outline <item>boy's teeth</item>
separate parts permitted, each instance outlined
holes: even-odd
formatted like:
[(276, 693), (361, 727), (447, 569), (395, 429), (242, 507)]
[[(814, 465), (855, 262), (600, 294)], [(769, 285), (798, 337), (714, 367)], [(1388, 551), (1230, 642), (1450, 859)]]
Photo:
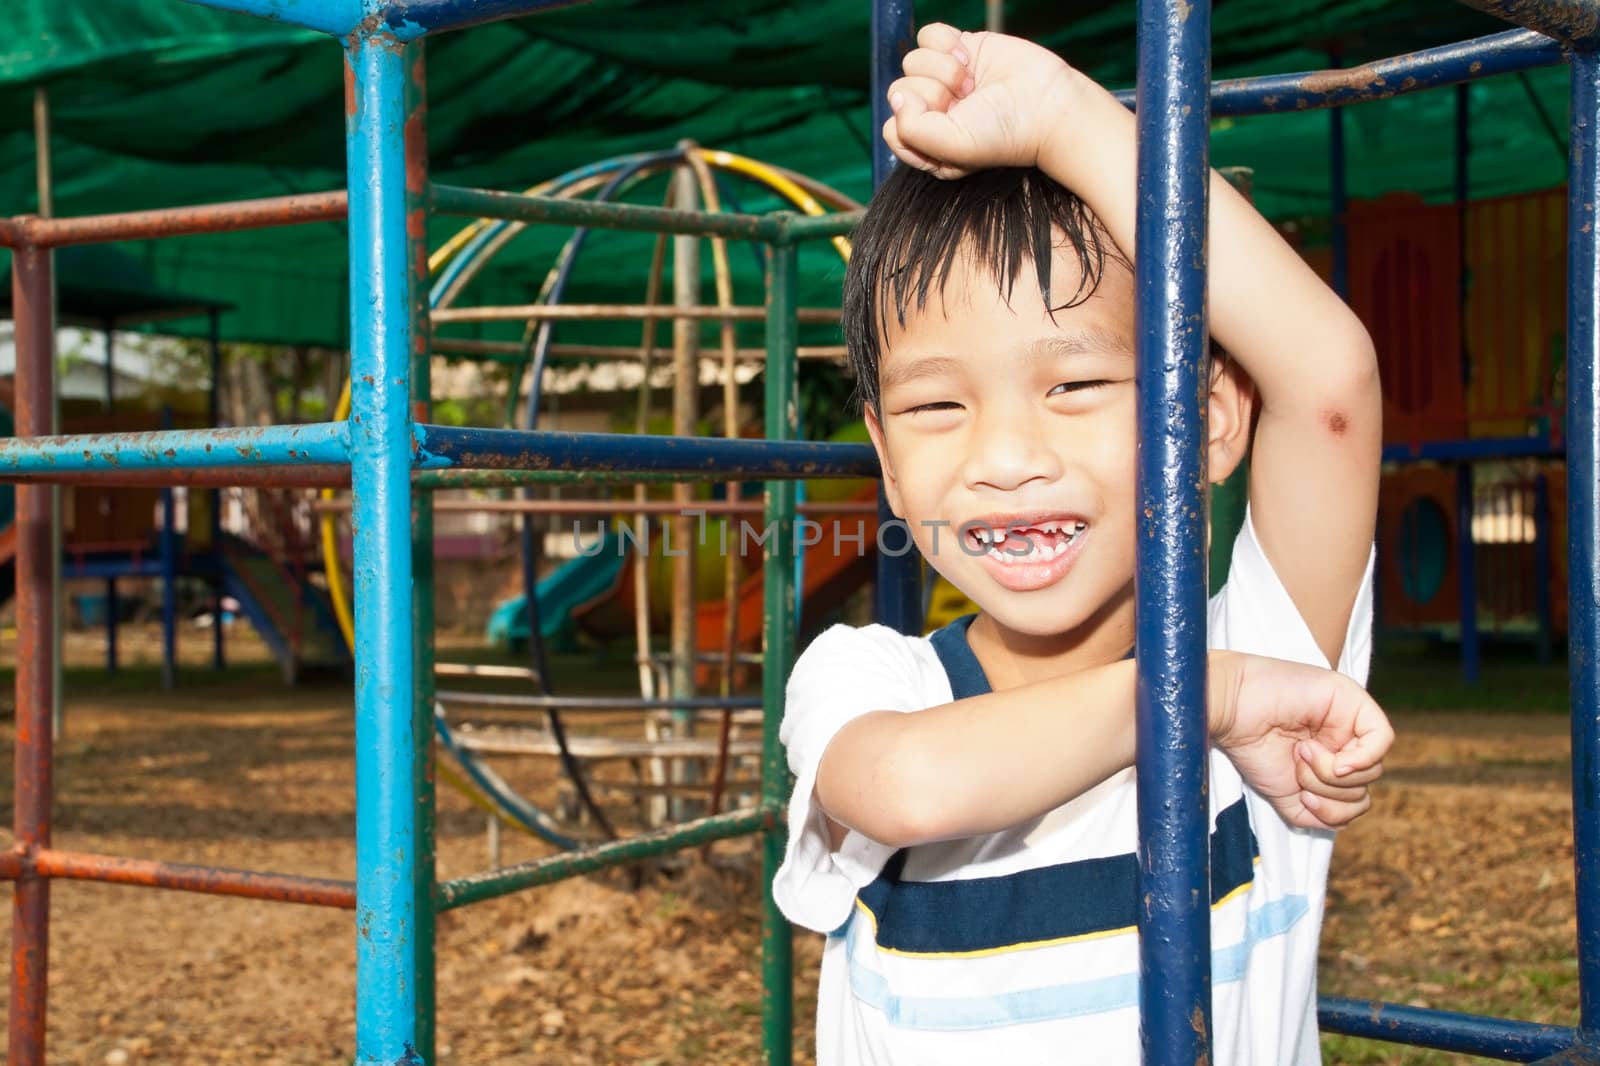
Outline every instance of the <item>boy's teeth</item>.
[[(974, 527), (973, 534), (980, 545), (986, 549), (986, 554), (1003, 563), (1014, 563), (1048, 561), (1062, 554), (1087, 527), (1087, 522), (1051, 520), (1047, 522), (996, 528), (984, 526)], [(1018, 536), (1029, 542), (1029, 550), (1021, 552), (1009, 551), (1006, 546), (1011, 536)], [(1028, 534), (1058, 537), (1062, 538), (1049, 543), (1043, 543)]]

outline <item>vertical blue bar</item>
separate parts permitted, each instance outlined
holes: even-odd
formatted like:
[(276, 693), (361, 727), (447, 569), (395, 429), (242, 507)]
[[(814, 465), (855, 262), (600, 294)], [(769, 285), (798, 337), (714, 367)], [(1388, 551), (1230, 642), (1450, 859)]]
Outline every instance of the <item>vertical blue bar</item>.
[[(894, 516), (880, 487), (878, 501), (879, 543), (890, 550), (877, 553), (874, 612), (876, 620), (904, 634), (920, 633), (924, 615), (921, 593), (921, 555), (911, 547), (909, 531), (893, 521)], [(872, 168), (874, 189), (882, 184), (896, 161), (880, 133), (888, 118), (887, 87), (900, 76), (902, 59), (914, 44), (914, 0), (873, 0), (871, 20), (872, 50)]]
[(1207, 775), (1204, 407), (1207, 353), (1205, 257), (1209, 174), (1208, 155), (1210, 0), (1140, 0), (1138, 7), (1138, 212), (1136, 232), (1136, 325), (1139, 432), (1138, 468), (1140, 529), (1137, 550), (1137, 764), (1140, 873), (1140, 962), (1141, 1045), (1144, 1063), (1171, 1066), (1209, 1061), (1211, 1032), (1209, 826)]
[(348, 46), (347, 150), (352, 324), (351, 413), (356, 661), (357, 948), (356, 1060), (360, 1065), (418, 1064), (415, 937), (419, 906), (414, 872), (419, 842), (413, 790), (413, 654), (409, 477), (411, 433), (409, 388), (412, 332), (406, 220), (405, 59), (395, 40), (378, 34), (354, 39)]
[(1458, 568), (1459, 602), (1458, 614), (1461, 646), (1461, 666), (1463, 679), (1470, 683), (1478, 682), (1481, 672), (1480, 635), (1478, 627), (1475, 548), (1472, 524), (1474, 509), (1474, 470), (1470, 461), (1462, 461), (1456, 468), (1456, 512), (1457, 534), (1456, 552)]
[(1600, 136), (1600, 59), (1593, 50), (1574, 50), (1571, 59), (1571, 137), (1569, 150), (1567, 420), (1569, 564), (1569, 647), (1572, 736), (1574, 835), (1577, 909), (1577, 956), (1580, 961), (1580, 1028), (1587, 1039), (1600, 1035), (1600, 657), (1600, 570), (1596, 542), (1600, 534), (1600, 425), (1597, 421), (1600, 382), (1597, 378), (1597, 302), (1600, 298), (1600, 237), (1596, 207), (1600, 200)]
[[(106, 614), (105, 618), (106, 632), (106, 661), (107, 671), (113, 673), (118, 670), (118, 630), (119, 622), (117, 606), (118, 601), (117, 580), (114, 575), (105, 579)], [(102, 328), (106, 349), (104, 374), (105, 396), (104, 410), (109, 415), (115, 411), (115, 379), (114, 375), (115, 341), (114, 321), (107, 321)]]
[[(216, 567), (213, 583), (214, 604), (213, 625), (213, 668), (218, 671), (225, 669), (225, 628), (223, 624), (223, 602), (225, 595), (225, 586), (222, 556), (222, 492), (213, 488), (210, 492), (210, 548)], [(208, 316), (208, 332), (211, 381), (208, 397), (208, 426), (220, 427), (220, 378), (221, 366), (220, 311), (212, 306)]]
[[(177, 656), (176, 633), (177, 599), (177, 565), (178, 545), (176, 525), (175, 490), (171, 485), (161, 489), (162, 518), (159, 535), (159, 554), (161, 574), (162, 690), (170, 690), (176, 687)], [(164, 407), (161, 414), (161, 429), (166, 430), (172, 429), (172, 410)], [(114, 601), (109, 607), (114, 610)]]
[[(1467, 682), (1476, 682), (1480, 676), (1481, 651), (1477, 606), (1475, 542), (1472, 526), (1474, 510), (1474, 471), (1470, 461), (1463, 461), (1456, 470), (1457, 506), (1457, 547), (1462, 675)], [(1462, 319), (1462, 349), (1460, 355), (1461, 381), (1468, 382), (1470, 373), (1466, 345), (1465, 313), (1468, 279), (1465, 259), (1466, 237), (1466, 206), (1470, 185), (1470, 84), (1462, 83), (1455, 87), (1453, 192), (1458, 214), (1458, 234), (1461, 256), (1458, 272), (1458, 293)]]
[(1534, 480), (1535, 570), (1534, 596), (1536, 607), (1537, 631), (1537, 661), (1543, 664), (1551, 662), (1553, 651), (1552, 571), (1552, 519), (1549, 496), (1548, 478), (1541, 472)]

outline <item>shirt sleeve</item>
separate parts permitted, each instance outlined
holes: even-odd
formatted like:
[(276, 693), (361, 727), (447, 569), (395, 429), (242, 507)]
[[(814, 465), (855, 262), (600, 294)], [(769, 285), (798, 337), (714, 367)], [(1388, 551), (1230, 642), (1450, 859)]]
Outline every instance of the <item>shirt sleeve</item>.
[(789, 921), (823, 934), (838, 930), (848, 919), (858, 890), (876, 877), (895, 850), (851, 829), (836, 851), (830, 847), (826, 817), (814, 797), (818, 766), (830, 741), (852, 719), (874, 711), (913, 711), (949, 699), (947, 680), (943, 698), (928, 699), (930, 685), (943, 680), (942, 672), (935, 678), (916, 649), (917, 641), (880, 624), (859, 628), (837, 625), (822, 633), (798, 659), (789, 679), (780, 734), (795, 781), (788, 812), (788, 841), (784, 859), (773, 880), (774, 899)]
[[(1234, 545), (1227, 581), (1211, 603), (1209, 644), (1215, 648), (1250, 653), (1327, 668), (1330, 664), (1267, 557), (1255, 533), (1249, 507)], [(1369, 550), (1368, 561), (1356, 593), (1336, 669), (1364, 686), (1368, 676), (1372, 646), (1374, 552)]]

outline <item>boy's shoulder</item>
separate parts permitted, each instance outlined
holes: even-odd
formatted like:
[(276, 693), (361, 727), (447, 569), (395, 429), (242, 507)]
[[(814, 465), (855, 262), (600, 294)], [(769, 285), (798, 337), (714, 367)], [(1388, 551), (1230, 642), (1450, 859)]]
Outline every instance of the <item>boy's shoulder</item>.
[(929, 637), (904, 634), (882, 624), (859, 626), (836, 624), (821, 632), (798, 657), (787, 682), (785, 717), (786, 726), (793, 724), (793, 718), (817, 715), (831, 719), (847, 714), (851, 710), (917, 710), (951, 701), (950, 681)]
[(791, 678), (815, 672), (847, 684), (863, 670), (868, 676), (900, 674), (908, 678), (922, 673), (928, 664), (939, 665), (929, 637), (905, 634), (883, 624), (873, 623), (862, 626), (835, 623), (817, 635), (797, 658)]

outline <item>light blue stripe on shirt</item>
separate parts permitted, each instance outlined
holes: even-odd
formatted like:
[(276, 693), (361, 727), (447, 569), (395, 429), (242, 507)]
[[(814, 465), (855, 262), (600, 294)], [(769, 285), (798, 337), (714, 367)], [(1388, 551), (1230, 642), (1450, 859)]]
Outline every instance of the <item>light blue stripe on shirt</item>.
[[(873, 945), (858, 945), (859, 931), (865, 923), (857, 916), (847, 932), (850, 982), (855, 998), (883, 1012), (890, 1024), (903, 1028), (948, 1031), (981, 1029), (1069, 1018), (1137, 1006), (1139, 993), (1137, 972), (1078, 982), (989, 996), (953, 997), (898, 996), (890, 991), (885, 978), (854, 963), (857, 946), (872, 950)], [(1289, 896), (1271, 902), (1250, 913), (1245, 938), (1237, 944), (1212, 952), (1212, 979), (1215, 986), (1243, 979), (1252, 952), (1256, 944), (1287, 933), (1309, 910), (1306, 896)]]

